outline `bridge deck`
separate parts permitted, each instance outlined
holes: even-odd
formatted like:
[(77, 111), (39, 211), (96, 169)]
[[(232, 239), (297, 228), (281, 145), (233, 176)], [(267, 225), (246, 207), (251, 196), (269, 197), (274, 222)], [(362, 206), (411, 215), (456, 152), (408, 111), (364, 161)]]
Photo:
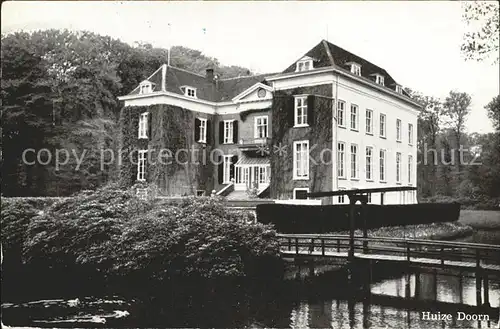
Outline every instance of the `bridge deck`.
[[(475, 262), (456, 261), (435, 259), (431, 258), (411, 257), (409, 261), (410, 263), (422, 265), (437, 265), (449, 267), (475, 269), (477, 265)], [(281, 253), (284, 256), (297, 256), (295, 255), (339, 258), (343, 258), (347, 259), (348, 255), (348, 251), (325, 251), (324, 256), (322, 251), (315, 251), (299, 250), (298, 254), (295, 250), (282, 250)], [(408, 262), (407, 256), (388, 255), (372, 254), (356, 253), (353, 255), (357, 258), (385, 261), (394, 262)], [(481, 262), (480, 264), (480, 268), (500, 272), (500, 265), (488, 264)]]

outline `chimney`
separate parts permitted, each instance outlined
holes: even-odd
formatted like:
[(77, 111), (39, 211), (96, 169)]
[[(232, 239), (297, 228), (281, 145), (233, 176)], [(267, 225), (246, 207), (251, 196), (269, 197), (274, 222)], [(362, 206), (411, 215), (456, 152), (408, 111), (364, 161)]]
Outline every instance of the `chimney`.
[(212, 68), (207, 68), (206, 71), (206, 79), (211, 82), (214, 80), (214, 69)]

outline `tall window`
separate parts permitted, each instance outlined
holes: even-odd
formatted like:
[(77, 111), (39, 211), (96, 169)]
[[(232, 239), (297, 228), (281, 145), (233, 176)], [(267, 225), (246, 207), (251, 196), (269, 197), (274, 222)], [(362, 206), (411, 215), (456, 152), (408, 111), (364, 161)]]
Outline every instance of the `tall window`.
[(379, 159), (379, 165), (380, 181), (385, 182), (386, 178), (386, 150), (382, 149), (380, 150)]
[(140, 114), (139, 123), (138, 138), (148, 138), (147, 134), (148, 120), (148, 112), (145, 112)]
[(260, 116), (255, 118), (255, 138), (267, 138), (268, 136), (268, 117), (266, 116)]
[[(345, 202), (345, 195), (339, 195), (338, 198), (338, 203), (340, 204), (344, 204)], [(337, 190), (345, 190), (345, 188), (340, 188)]]
[(338, 126), (343, 127), (345, 127), (345, 102), (340, 100), (339, 100), (337, 104), (337, 118)]
[(201, 118), (199, 118), (200, 122), (199, 130), (200, 128), (199, 135), (199, 142), (202, 143), (206, 143), (207, 127), (207, 119)]
[(413, 124), (409, 123), (408, 126), (408, 141), (409, 145), (412, 145), (413, 143)]
[(413, 163), (413, 159), (412, 155), (409, 155), (408, 158), (408, 184), (412, 184), (412, 173)]
[(307, 124), (307, 96), (301, 96), (295, 98), (295, 126), (306, 126)]
[(396, 121), (396, 140), (399, 142), (401, 142), (401, 121), (402, 120), (398, 119)]
[(224, 155), (223, 160), (223, 183), (225, 184), (229, 183), (231, 178), (230, 177), (231, 168), (232, 158), (234, 156), (230, 155)]
[(373, 152), (373, 148), (368, 146), (367, 148), (366, 146), (366, 180), (372, 180), (372, 164)]
[(357, 157), (358, 159), (358, 154), (357, 152), (358, 148), (356, 144), (351, 144), (350, 150), (351, 148), (351, 178), (355, 178), (354, 179), (358, 178), (358, 164)]
[(147, 150), (139, 150), (138, 153), (137, 173), (137, 180), (140, 181), (145, 181), (146, 163), (146, 158)]
[(401, 154), (402, 153), (398, 152), (396, 154), (396, 182), (399, 183), (401, 182)]
[(369, 109), (367, 109), (366, 112), (366, 133), (369, 134), (373, 134), (373, 111)]
[(293, 172), (294, 179), (309, 179), (309, 141), (298, 141), (294, 142), (294, 146), (293, 161), (294, 165)]
[(386, 135), (386, 115), (384, 114), (380, 114), (380, 122), (379, 131), (380, 137), (385, 137)]
[(337, 152), (338, 172), (338, 177), (341, 178), (345, 178), (345, 143), (341, 142), (338, 142), (337, 147)]
[(358, 130), (358, 106), (354, 104), (351, 104), (351, 108), (350, 123), (351, 130)]
[(224, 120), (224, 144), (234, 143), (233, 142), (233, 121), (235, 120)]

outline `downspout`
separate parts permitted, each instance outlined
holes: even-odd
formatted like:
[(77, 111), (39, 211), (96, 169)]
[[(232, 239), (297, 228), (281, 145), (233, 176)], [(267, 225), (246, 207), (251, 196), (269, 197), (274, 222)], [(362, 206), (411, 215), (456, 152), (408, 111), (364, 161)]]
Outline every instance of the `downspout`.
[[(336, 145), (338, 129), (337, 119), (337, 113), (338, 91), (338, 82), (339, 76), (337, 72), (336, 76), (335, 87), (335, 95), (333, 104), (332, 123), (333, 127), (332, 128), (332, 172), (332, 190), (338, 190), (338, 172), (337, 163), (338, 165), (337, 156), (337, 150)], [(332, 204), (334, 204), (334, 197), (332, 197)]]

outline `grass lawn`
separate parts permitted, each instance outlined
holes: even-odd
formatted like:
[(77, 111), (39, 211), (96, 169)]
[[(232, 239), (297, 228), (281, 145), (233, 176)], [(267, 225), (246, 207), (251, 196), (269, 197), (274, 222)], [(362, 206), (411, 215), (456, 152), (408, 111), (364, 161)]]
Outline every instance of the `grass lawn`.
[(500, 230), (500, 211), (492, 210), (460, 210), (460, 216), (458, 222), (463, 224), (468, 225), (476, 229), (489, 230)]

